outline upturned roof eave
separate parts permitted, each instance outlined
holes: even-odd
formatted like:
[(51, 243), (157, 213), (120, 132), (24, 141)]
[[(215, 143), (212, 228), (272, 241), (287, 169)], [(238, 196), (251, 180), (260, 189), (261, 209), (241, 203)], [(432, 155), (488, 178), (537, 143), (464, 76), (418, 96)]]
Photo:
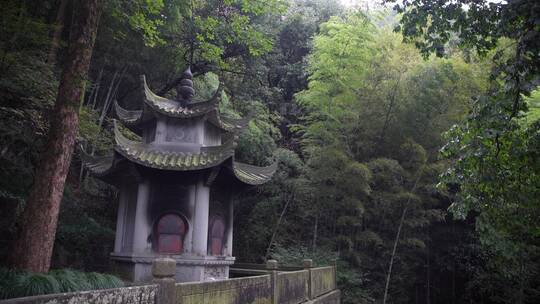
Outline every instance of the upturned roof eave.
[(273, 176), (277, 169), (277, 160), (269, 166), (263, 167), (256, 166), (236, 161), (233, 158), (230, 169), (236, 178), (242, 182), (249, 185), (261, 185), (271, 180)]
[(189, 152), (180, 152), (163, 150), (159, 148), (144, 143), (131, 140), (125, 137), (119, 129), (116, 120), (114, 125), (115, 141), (115, 151), (127, 159), (131, 161), (147, 167), (158, 169), (178, 171), (185, 171), (205, 169), (219, 165), (234, 155), (235, 142), (232, 140), (220, 146), (208, 147), (203, 147), (204, 151), (195, 153)]
[(183, 105), (181, 101), (172, 100), (164, 97), (159, 96), (153, 92), (151, 90), (148, 86), (144, 75), (141, 76), (142, 88), (143, 104), (147, 105), (149, 109), (167, 117), (178, 118), (190, 118), (203, 116), (212, 111), (217, 109), (221, 97), (222, 89), (221, 85), (211, 98), (206, 101), (188, 103)]

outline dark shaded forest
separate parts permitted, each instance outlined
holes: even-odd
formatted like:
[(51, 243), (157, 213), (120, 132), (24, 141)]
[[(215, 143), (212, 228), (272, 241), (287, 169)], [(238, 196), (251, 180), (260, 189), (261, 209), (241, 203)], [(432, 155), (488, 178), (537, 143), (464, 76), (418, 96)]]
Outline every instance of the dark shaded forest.
[[(109, 256), (113, 246), (118, 196), (118, 190), (92, 177), (81, 163), (81, 151), (103, 156), (113, 148), (114, 101), (128, 109), (136, 109), (133, 96), (140, 90), (139, 76), (145, 74), (154, 93), (169, 97), (187, 66), (192, 68), (197, 100), (209, 99), (221, 82), (224, 90), (219, 110), (234, 117), (254, 115), (247, 131), (238, 139), (237, 158), (261, 166), (279, 161), (278, 170), (269, 184), (240, 192), (235, 199), (235, 235), (233, 251), (237, 261), (262, 263), (271, 258), (286, 264), (297, 264), (306, 257), (321, 266), (337, 260), (339, 286), (343, 303), (540, 303), (540, 104), (540, 4), (536, 1), (435, 1), (431, 0), (362, 2), (349, 6), (333, 0), (102, 0), (97, 9), (99, 18), (87, 73), (80, 79), (81, 97), (75, 100), (77, 123), (74, 130), (73, 156), (68, 164), (50, 261), (52, 270), (66, 268), (107, 273), (111, 268)], [(26, 224), (24, 211), (41, 205), (27, 203), (55, 123), (60, 83), (73, 55), (72, 46), (83, 11), (79, 0), (0, 0), (0, 267), (12, 268), (12, 256)]]

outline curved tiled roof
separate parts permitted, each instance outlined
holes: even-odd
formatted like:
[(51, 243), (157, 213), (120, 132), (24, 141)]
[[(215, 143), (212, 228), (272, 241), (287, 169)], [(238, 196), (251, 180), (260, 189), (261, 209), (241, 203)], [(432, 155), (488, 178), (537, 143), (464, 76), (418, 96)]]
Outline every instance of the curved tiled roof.
[(266, 167), (260, 167), (247, 164), (235, 161), (232, 161), (232, 170), (235, 176), (241, 181), (247, 184), (252, 185), (259, 185), (263, 184), (267, 182), (271, 179), (277, 168), (277, 162), (275, 162), (271, 165)]
[(117, 100), (114, 101), (115, 111), (116, 113), (118, 118), (123, 122), (123, 124), (129, 127), (137, 125), (143, 121), (143, 110), (129, 110), (125, 109), (119, 105)]
[[(251, 185), (259, 185), (269, 181), (276, 170), (277, 163), (264, 167), (259, 167), (235, 161), (233, 156), (240, 130), (246, 127), (251, 119), (252, 115), (239, 119), (221, 117), (218, 108), (218, 103), (222, 93), (222, 83), (209, 101), (188, 103), (161, 97), (152, 92), (148, 86), (145, 77), (141, 75), (143, 102), (141, 110), (128, 110), (122, 107), (115, 101), (115, 109), (118, 117), (126, 127), (138, 131), (145, 127), (144, 123), (154, 119), (158, 115), (163, 115), (175, 119), (200, 117), (224, 131), (220, 136), (223, 143), (218, 146), (201, 147), (199, 152), (178, 151), (176, 147), (143, 142), (127, 138), (119, 128), (116, 119), (114, 123), (115, 144), (113, 155), (102, 157), (91, 156), (82, 151), (81, 160), (91, 173), (104, 180), (112, 183), (126, 176), (126, 172), (136, 169), (132, 164), (138, 164), (145, 167), (164, 170), (181, 171), (190, 171), (207, 169), (222, 166), (229, 169), (238, 181)], [(192, 88), (187, 97), (183, 95), (186, 100), (191, 100)], [(185, 81), (187, 86), (193, 83)], [(138, 174), (133, 172), (128, 174)]]
[(143, 122), (155, 116), (154, 111), (168, 117), (179, 118), (191, 118), (206, 115), (209, 122), (221, 129), (228, 132), (240, 131), (250, 122), (251, 116), (245, 118), (237, 119), (221, 117), (218, 110), (218, 105), (223, 91), (221, 82), (215, 93), (209, 100), (200, 102), (195, 102), (184, 105), (180, 102), (159, 96), (152, 92), (148, 86), (144, 74), (141, 78), (142, 92), (144, 97), (142, 110), (128, 110), (119, 105), (116, 100), (114, 105), (117, 116), (128, 128), (135, 129)]
[(205, 114), (217, 108), (217, 106), (221, 97), (222, 89), (221, 83), (217, 90), (209, 100), (205, 101), (189, 103), (183, 106), (180, 101), (173, 100), (159, 96), (152, 92), (148, 86), (144, 74), (141, 78), (144, 101), (145, 105), (149, 106), (153, 110), (169, 117), (184, 118), (197, 117)]
[(131, 161), (147, 167), (166, 170), (183, 171), (203, 169), (213, 167), (220, 164), (234, 155), (234, 143), (231, 141), (220, 146), (210, 147), (203, 148), (201, 152), (180, 152), (167, 150), (144, 143), (131, 140), (124, 136), (115, 123), (115, 151)]
[(114, 156), (105, 156), (97, 157), (89, 154), (81, 148), (81, 152), (80, 154), (83, 165), (94, 175), (98, 177), (104, 176), (111, 172), (112, 168), (113, 168)]
[(217, 127), (225, 131), (230, 132), (238, 132), (245, 128), (249, 123), (252, 118), (252, 115), (248, 115), (247, 117), (238, 119), (223, 117), (222, 118), (216, 108), (216, 110), (210, 112), (207, 116), (208, 121)]

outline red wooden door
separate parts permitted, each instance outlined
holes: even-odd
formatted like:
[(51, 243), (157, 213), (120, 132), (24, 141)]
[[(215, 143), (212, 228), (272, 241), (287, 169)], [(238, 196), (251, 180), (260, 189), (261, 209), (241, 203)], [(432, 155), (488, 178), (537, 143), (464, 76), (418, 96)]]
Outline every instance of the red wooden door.
[(157, 225), (157, 249), (159, 253), (179, 254), (182, 253), (183, 245), (183, 241), (186, 231), (186, 223), (179, 215), (175, 214), (168, 214), (161, 217)]

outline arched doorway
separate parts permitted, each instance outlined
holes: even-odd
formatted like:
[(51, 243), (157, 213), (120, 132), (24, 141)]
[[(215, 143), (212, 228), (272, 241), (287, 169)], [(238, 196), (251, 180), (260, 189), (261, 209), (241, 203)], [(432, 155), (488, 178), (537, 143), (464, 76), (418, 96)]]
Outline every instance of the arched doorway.
[(223, 216), (219, 215), (216, 215), (211, 218), (209, 229), (209, 251), (210, 255), (217, 256), (222, 255), (223, 248), (225, 235), (225, 222)]
[(172, 254), (181, 254), (183, 250), (183, 243), (186, 233), (188, 225), (184, 218), (177, 214), (173, 213), (162, 215), (155, 226), (156, 244), (155, 243), (157, 253)]

